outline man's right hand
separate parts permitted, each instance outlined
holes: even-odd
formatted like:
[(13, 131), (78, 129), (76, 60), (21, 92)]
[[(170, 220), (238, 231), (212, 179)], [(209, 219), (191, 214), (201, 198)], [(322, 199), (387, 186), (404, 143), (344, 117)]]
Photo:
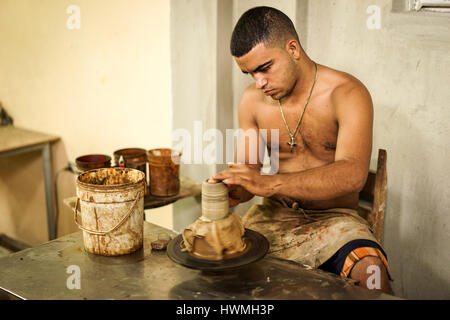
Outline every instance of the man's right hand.
[[(232, 207), (236, 206), (240, 203), (245, 202), (250, 200), (255, 196), (249, 192), (244, 188), (242, 186), (236, 185), (227, 185), (228, 189), (229, 201), (229, 206)], [(210, 183), (216, 183), (220, 180), (216, 180), (211, 177), (208, 181)]]
[(249, 192), (244, 188), (242, 186), (236, 185), (228, 185), (229, 195), (229, 206), (232, 207), (236, 206), (241, 203), (246, 202), (250, 200), (255, 196)]

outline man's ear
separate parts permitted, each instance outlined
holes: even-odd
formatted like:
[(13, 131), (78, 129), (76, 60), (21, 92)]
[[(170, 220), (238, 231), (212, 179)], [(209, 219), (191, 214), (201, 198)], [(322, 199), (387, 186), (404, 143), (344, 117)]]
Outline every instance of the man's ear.
[(291, 39), (287, 41), (286, 46), (286, 50), (293, 59), (299, 59), (301, 55), (301, 50), (302, 50), (299, 43), (294, 39)]

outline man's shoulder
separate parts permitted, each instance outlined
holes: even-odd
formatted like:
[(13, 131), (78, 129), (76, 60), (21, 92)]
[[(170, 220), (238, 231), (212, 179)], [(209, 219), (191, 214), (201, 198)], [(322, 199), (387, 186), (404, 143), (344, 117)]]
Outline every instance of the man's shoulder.
[(358, 79), (354, 76), (348, 73), (341, 71), (330, 69), (328, 70), (330, 75), (329, 79), (331, 88), (331, 99), (334, 105), (338, 106), (351, 100), (370, 100), (370, 94), (368, 90), (364, 84)]
[(243, 101), (249, 100), (257, 102), (258, 101), (263, 101), (264, 99), (264, 95), (263, 95), (261, 90), (257, 88), (255, 83), (252, 83), (245, 88), (242, 94), (241, 99)]
[(265, 103), (265, 97), (260, 89), (257, 89), (255, 84), (253, 83), (246, 87), (241, 96), (239, 107), (240, 112), (244, 112), (247, 114), (254, 116), (254, 113), (257, 108), (257, 106), (260, 106)]

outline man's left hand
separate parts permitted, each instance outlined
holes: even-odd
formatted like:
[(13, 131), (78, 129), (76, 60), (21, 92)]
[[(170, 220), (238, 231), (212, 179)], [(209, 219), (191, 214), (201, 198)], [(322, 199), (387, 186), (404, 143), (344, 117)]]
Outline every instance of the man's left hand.
[(275, 194), (275, 191), (272, 185), (273, 177), (275, 176), (262, 175), (259, 168), (253, 168), (247, 165), (243, 164), (234, 164), (233, 163), (229, 164), (230, 168), (223, 171), (212, 176), (213, 179), (221, 181), (228, 185), (239, 185), (246, 189), (249, 192), (257, 196), (265, 197), (269, 197)]

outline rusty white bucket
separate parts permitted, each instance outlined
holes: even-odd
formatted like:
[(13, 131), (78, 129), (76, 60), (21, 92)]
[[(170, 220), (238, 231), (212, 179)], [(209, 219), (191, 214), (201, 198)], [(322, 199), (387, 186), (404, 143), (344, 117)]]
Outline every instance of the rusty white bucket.
[(77, 199), (74, 212), (75, 222), (83, 232), (84, 246), (87, 252), (107, 256), (116, 256), (131, 253), (141, 248), (143, 243), (144, 200), (145, 186), (145, 174), (139, 170), (128, 168), (103, 168), (88, 171), (79, 175), (77, 179)]

